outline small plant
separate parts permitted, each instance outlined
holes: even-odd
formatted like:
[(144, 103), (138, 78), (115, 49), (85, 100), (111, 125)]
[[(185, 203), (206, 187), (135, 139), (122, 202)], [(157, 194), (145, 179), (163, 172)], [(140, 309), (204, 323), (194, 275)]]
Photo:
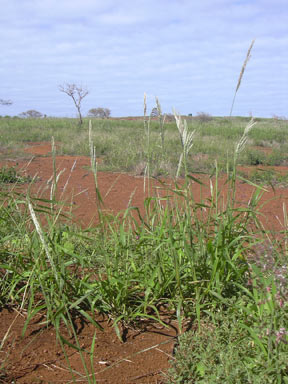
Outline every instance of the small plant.
[[(165, 125), (164, 127), (166, 115), (163, 115), (162, 112), (161, 104), (160, 103), (158, 97), (156, 97), (156, 113), (157, 111), (156, 115), (158, 118), (160, 130), (161, 144), (162, 153), (162, 157), (164, 160), (165, 150), (164, 144), (165, 136)], [(152, 117), (152, 113), (155, 108), (153, 108), (151, 115)]]
[(30, 182), (32, 178), (28, 177), (19, 175), (14, 167), (11, 167), (5, 166), (0, 169), (0, 183), (6, 184), (19, 183), (23, 183)]
[(264, 169), (258, 168), (260, 169), (255, 169), (249, 174), (246, 173), (248, 172), (242, 172), (243, 176), (247, 178), (253, 182), (264, 185), (268, 185), (272, 186), (279, 185), (286, 186), (288, 183), (288, 176), (285, 172), (285, 174), (278, 172), (273, 169)]

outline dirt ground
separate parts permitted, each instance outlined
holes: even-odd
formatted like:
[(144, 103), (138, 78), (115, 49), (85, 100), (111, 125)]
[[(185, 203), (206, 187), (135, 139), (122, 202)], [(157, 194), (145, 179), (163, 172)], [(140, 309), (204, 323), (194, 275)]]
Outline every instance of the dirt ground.
[[(95, 376), (98, 383), (164, 383), (165, 371), (168, 367), (176, 341), (177, 329), (172, 323), (168, 324), (167, 328), (156, 324), (148, 324), (140, 330), (129, 330), (124, 343), (120, 342), (113, 328), (106, 319), (101, 318), (97, 320), (104, 330), (96, 330), (97, 334), (94, 355)], [(5, 363), (6, 378), (1, 382), (6, 383), (28, 384), (35, 383), (64, 383), (73, 382), (63, 353), (60, 344), (55, 342), (56, 338), (54, 330), (40, 325), (41, 318), (34, 320), (29, 326), (23, 339), (21, 335), (25, 319), (25, 314), (20, 314), (15, 310), (5, 310), (0, 313), (1, 324), (0, 335), (1, 341), (11, 325), (9, 336), (1, 353), (1, 360)], [(90, 363), (90, 357), (89, 353), (95, 329), (91, 324), (78, 322), (78, 336), (81, 348), (88, 352), (83, 354), (88, 367)], [(87, 379), (83, 379), (83, 368), (79, 352), (67, 346), (66, 350), (71, 366), (74, 371), (77, 382), (87, 383)], [(69, 335), (62, 329), (63, 334), (69, 339)]]
[[(158, 324), (143, 324), (143, 330), (128, 330), (126, 342), (120, 342), (112, 326), (107, 319), (100, 318), (99, 320), (105, 331), (97, 330), (94, 364), (96, 368), (96, 378), (98, 383), (165, 383), (165, 373), (169, 366), (169, 360), (173, 359), (173, 350), (177, 341), (177, 324), (166, 319), (168, 327), (163, 327)], [(3, 309), (0, 313), (0, 340), (3, 340), (8, 329), (9, 334), (0, 353), (0, 367), (4, 366), (2, 378), (0, 369), (0, 383), (64, 383), (73, 382), (60, 346), (56, 343), (54, 330), (41, 327), (41, 318), (35, 318), (28, 328), (23, 339), (21, 334), (25, 320), (25, 312), (18, 313), (16, 309)], [(86, 157), (58, 156), (55, 161), (58, 172), (64, 170), (59, 179), (58, 188), (58, 197), (66, 199), (73, 209), (74, 220), (84, 227), (97, 223), (97, 213), (96, 196), (93, 175), (89, 170), (90, 159)], [(127, 208), (128, 205), (136, 206), (143, 211), (144, 194), (143, 189), (143, 178), (120, 173), (107, 173), (99, 172), (98, 177), (100, 191), (104, 201), (106, 211), (116, 213)], [(31, 143), (26, 150), (27, 156), (26, 160), (17, 160), (17, 167), (27, 174), (36, 178), (32, 188), (33, 193), (44, 196), (49, 193), (50, 181), (53, 172), (50, 143)], [(279, 188), (274, 191), (269, 187), (261, 199), (264, 226), (277, 234), (282, 229), (283, 217), (283, 203), (287, 204), (288, 188)], [(79, 323), (78, 333), (82, 348), (89, 351), (95, 330), (90, 324)], [(79, 353), (71, 348), (67, 348), (67, 354), (78, 382), (87, 382), (79, 372), (84, 373)], [(239, 182), (237, 186), (237, 199), (241, 205), (247, 205), (253, 190), (252, 186)], [(200, 197), (200, 187), (196, 182), (193, 186), (194, 198)], [(11, 166), (16, 164), (14, 160), (7, 160), (0, 164)], [(210, 196), (210, 188), (203, 188), (202, 195)], [(281, 167), (280, 172), (288, 172), (288, 168)], [(159, 188), (159, 183), (154, 182), (154, 189)], [(85, 353), (86, 358), (89, 362), (89, 353)]]

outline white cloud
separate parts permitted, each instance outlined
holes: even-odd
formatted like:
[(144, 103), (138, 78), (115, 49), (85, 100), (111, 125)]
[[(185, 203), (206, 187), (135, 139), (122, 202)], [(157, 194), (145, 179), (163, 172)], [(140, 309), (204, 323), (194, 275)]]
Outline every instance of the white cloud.
[(69, 81), (87, 84), (91, 91), (85, 102), (86, 107), (108, 104), (114, 115), (130, 115), (142, 113), (142, 100), (137, 108), (137, 102), (142, 99), (144, 90), (163, 99), (164, 109), (169, 109), (174, 105), (183, 113), (205, 110), (218, 115), (227, 113), (243, 61), (252, 38), (257, 37), (251, 59), (246, 69), (235, 107), (235, 114), (245, 114), (254, 109), (257, 115), (270, 114), (271, 110), (280, 115), (287, 114), (288, 95), (286, 87), (288, 76), (287, 62), (288, 56), (287, 50), (288, 42), (286, 2), (281, 0), (270, 2), (266, 0), (209, 0), (197, 1), (185, 0), (133, 1), (57, 0), (10, 0), (0, 16), (0, 34), (6, 38), (0, 40), (2, 58), (0, 64), (1, 98), (12, 98), (15, 104), (4, 111), (15, 114), (29, 108), (40, 109), (43, 113), (59, 115), (74, 114), (73, 107), (56, 88), (59, 83)]

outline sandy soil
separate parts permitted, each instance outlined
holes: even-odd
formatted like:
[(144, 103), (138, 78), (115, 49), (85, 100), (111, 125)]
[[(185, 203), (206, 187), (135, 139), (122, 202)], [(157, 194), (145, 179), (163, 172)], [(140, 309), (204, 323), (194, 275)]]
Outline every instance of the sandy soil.
[[(143, 324), (143, 330), (129, 330), (124, 344), (119, 341), (113, 328), (106, 319), (98, 319), (105, 331), (98, 330), (94, 358), (97, 382), (102, 383), (164, 383), (164, 375), (169, 366), (169, 360), (173, 358), (173, 349), (177, 340), (177, 323), (171, 323), (165, 328), (157, 324)], [(71, 378), (60, 345), (56, 343), (54, 330), (41, 327), (41, 318), (35, 318), (26, 331), (25, 338), (20, 338), (25, 320), (25, 313), (19, 314), (16, 309), (3, 309), (0, 313), (0, 341), (11, 325), (9, 335), (0, 354), (0, 364), (4, 363), (7, 376), (2, 378), (0, 369), (0, 383), (68, 383)], [(90, 159), (86, 157), (58, 156), (56, 162), (58, 171), (65, 169), (59, 180), (58, 189), (58, 197), (66, 198), (73, 208), (74, 220), (84, 227), (97, 223), (97, 210), (95, 189), (93, 176), (89, 170)], [(99, 186), (104, 202), (106, 211), (116, 213), (127, 208), (128, 204), (139, 207), (143, 212), (143, 201), (145, 197), (143, 190), (143, 178), (120, 173), (108, 173), (98, 172)], [(32, 189), (33, 193), (46, 195), (49, 190), (49, 180), (52, 175), (52, 160), (49, 155), (52, 145), (44, 143), (34, 143), (26, 149), (27, 157), (31, 156), (31, 160), (17, 160), (18, 166), (28, 175), (37, 177)], [(261, 201), (263, 205), (261, 211), (264, 215), (262, 221), (265, 226), (277, 234), (282, 229), (281, 224), (283, 220), (283, 203), (287, 204), (288, 188), (279, 188), (274, 191), (269, 187)], [(91, 325), (79, 322), (78, 332), (82, 347), (89, 352), (95, 329)], [(243, 183), (237, 183), (237, 199), (241, 205), (247, 205), (254, 187)], [(79, 352), (67, 347), (67, 352), (73, 369), (78, 372), (83, 372)], [(201, 188), (195, 183), (192, 188), (195, 198), (199, 198)], [(10, 159), (1, 163), (11, 166), (17, 164)], [(209, 188), (201, 190), (204, 195), (209, 196)], [(281, 167), (281, 172), (288, 172), (288, 168)], [(160, 186), (155, 181), (153, 189)]]

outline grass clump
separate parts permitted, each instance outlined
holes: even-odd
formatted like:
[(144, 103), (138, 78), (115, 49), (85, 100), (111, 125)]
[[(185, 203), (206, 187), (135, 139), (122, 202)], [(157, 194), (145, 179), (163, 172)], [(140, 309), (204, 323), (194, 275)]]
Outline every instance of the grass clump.
[(11, 167), (5, 166), (1, 168), (0, 169), (0, 184), (24, 183), (32, 181), (30, 177), (20, 175), (17, 171), (15, 167)]
[(258, 169), (253, 169), (250, 173), (244, 172), (239, 171), (239, 174), (243, 175), (245, 178), (250, 180), (251, 181), (259, 184), (268, 186), (269, 185), (273, 187), (276, 186), (280, 186), (284, 187), (287, 186), (288, 180), (288, 175), (285, 171), (285, 173), (277, 172), (278, 171), (274, 169), (256, 168)]

